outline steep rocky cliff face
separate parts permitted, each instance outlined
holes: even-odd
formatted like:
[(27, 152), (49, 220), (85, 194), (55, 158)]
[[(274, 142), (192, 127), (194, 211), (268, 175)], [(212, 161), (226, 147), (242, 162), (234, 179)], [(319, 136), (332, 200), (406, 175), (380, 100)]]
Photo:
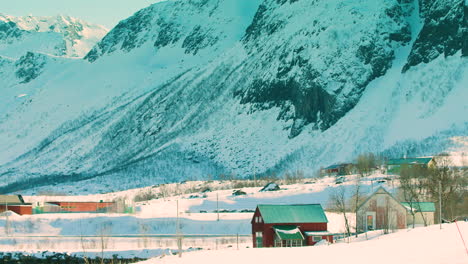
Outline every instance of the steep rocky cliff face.
[(318, 129), (325, 130), (334, 124), (355, 106), (368, 83), (386, 72), (392, 64), (395, 48), (408, 43), (412, 37), (410, 27), (403, 14), (402, 6), (396, 1), (388, 1), (378, 4), (365, 3), (362, 9), (357, 6), (355, 2), (331, 1), (271, 1), (263, 1), (256, 14), (251, 25), (247, 28), (244, 40), (248, 54), (253, 58), (247, 62), (250, 68), (258, 72), (253, 81), (247, 85), (247, 89), (241, 89), (238, 93), (243, 103), (254, 103), (261, 108), (280, 107), (281, 111), (278, 118), (294, 120), (289, 137), (297, 136), (305, 126), (312, 123)]
[[(85, 58), (92, 62), (105, 54), (109, 55), (121, 50), (127, 53), (144, 45), (152, 45), (156, 53), (163, 48), (170, 46), (180, 48), (182, 54), (189, 54), (196, 55), (202, 49), (208, 49), (212, 52), (218, 52), (223, 48), (230, 48), (244, 33), (251, 14), (255, 11), (260, 1), (256, 0), (247, 1), (243, 0), (235, 2), (221, 0), (217, 1), (169, 1), (163, 4), (157, 4), (141, 10), (128, 19), (122, 21), (100, 42), (93, 48)], [(176, 55), (180, 57), (181, 53)]]
[[(318, 168), (334, 162), (349, 161), (359, 153), (370, 151), (395, 155), (428, 155), (453, 147), (453, 139), (466, 135), (468, 120), (465, 88), (467, 63), (462, 51), (466, 41), (460, 33), (466, 32), (466, 20), (459, 10), (465, 10), (464, 1), (445, 1), (421, 2), (409, 0), (373, 1), (305, 0), (173, 0), (155, 4), (122, 21), (81, 60), (71, 61), (44, 59), (33, 54), (22, 57), (21, 88), (36, 91), (26, 99), (16, 97), (14, 107), (3, 107), (8, 114), (0, 117), (0, 176), (3, 180), (0, 190), (13, 190), (25, 184), (31, 186), (86, 180), (106, 186), (103, 190), (129, 187), (190, 178), (203, 178), (226, 174), (244, 176), (302, 170), (309, 177)], [(11, 60), (5, 59), (4, 64), (14, 68)]]
[(424, 21), (424, 25), (420, 33), (413, 46), (411, 53), (408, 58), (408, 62), (403, 69), (405, 71), (411, 67), (423, 63), (427, 63), (433, 60), (442, 54), (446, 57), (453, 55), (462, 50), (462, 56), (468, 56), (467, 37), (467, 7), (465, 1), (455, 0), (420, 0), (420, 10), (421, 16)]

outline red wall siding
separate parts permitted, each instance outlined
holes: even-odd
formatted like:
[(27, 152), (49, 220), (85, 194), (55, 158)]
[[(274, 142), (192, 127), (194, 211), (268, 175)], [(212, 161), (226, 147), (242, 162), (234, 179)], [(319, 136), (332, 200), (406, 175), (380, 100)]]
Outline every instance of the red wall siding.
[(73, 212), (94, 212), (98, 211), (102, 209), (111, 208), (115, 205), (113, 202), (101, 202), (103, 203), (97, 202), (50, 202), (51, 204), (55, 204), (60, 206), (64, 211)]
[[(32, 213), (32, 206), (30, 205), (9, 205), (8, 208), (8, 210), (12, 211), (20, 215), (31, 215)], [(4, 205), (0, 205), (0, 212), (2, 212), (6, 211), (6, 206)]]
[[(258, 232), (264, 232), (264, 223), (255, 223), (255, 218), (260, 215), (258, 208), (257, 208), (251, 221), (252, 227), (252, 233), (253, 243), (253, 247), (258, 247), (258, 245), (256, 245), (256, 237), (255, 233)], [(266, 234), (263, 234), (263, 238), (265, 235)], [(262, 247), (263, 247), (263, 245), (259, 245)]]
[(278, 225), (289, 225), (298, 226), (302, 233), (304, 234), (305, 231), (326, 231), (327, 229), (327, 223), (277, 223), (273, 224), (264, 224), (263, 227), (263, 239), (264, 247), (273, 247), (274, 245), (274, 241), (275, 233), (273, 227), (273, 226)]
[[(256, 244), (256, 237), (255, 232), (263, 232), (263, 243), (262, 247), (274, 247), (274, 241), (275, 234), (273, 226), (278, 225), (289, 225), (298, 226), (302, 233), (304, 234), (305, 231), (327, 231), (327, 223), (274, 223), (274, 224), (256, 223), (255, 220), (256, 216), (261, 216), (257, 208), (255, 212), (251, 222), (252, 226), (253, 247), (259, 247)], [(305, 242), (310, 245), (308, 238)], [(331, 240), (332, 243), (332, 237)]]
[(397, 228), (400, 229), (405, 229), (406, 227), (406, 223), (405, 218), (406, 220), (406, 214), (404, 214), (400, 212), (398, 212), (397, 221)]

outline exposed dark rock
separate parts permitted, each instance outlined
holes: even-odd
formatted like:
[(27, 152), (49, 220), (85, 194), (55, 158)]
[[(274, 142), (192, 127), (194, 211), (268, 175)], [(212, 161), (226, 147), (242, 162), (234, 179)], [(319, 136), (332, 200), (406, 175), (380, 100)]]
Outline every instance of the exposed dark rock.
[(276, 32), (283, 24), (283, 22), (279, 20), (272, 20), (268, 21), (266, 14), (268, 10), (265, 3), (260, 5), (258, 9), (250, 26), (246, 29), (246, 33), (244, 38), (245, 42), (253, 41), (254, 40), (262, 35), (270, 35)]
[[(291, 32), (291, 20), (283, 18), (288, 16), (281, 10), (301, 1), (273, 0), (265, 0), (258, 10), (251, 24), (247, 29), (243, 41), (249, 54), (258, 57), (258, 62), (254, 62), (255, 66), (249, 66), (257, 70), (271, 71), (271, 65), (277, 65), (276, 70), (271, 73), (274, 77), (265, 78), (265, 73), (254, 79), (247, 89), (239, 89), (234, 95), (241, 98), (241, 103), (254, 105), (252, 111), (277, 107), (281, 108), (278, 118), (285, 120), (293, 120), (293, 124), (289, 127), (291, 138), (300, 134), (306, 125), (312, 124), (315, 129), (326, 130), (334, 124), (351, 109), (358, 101), (364, 89), (370, 81), (385, 74), (392, 64), (394, 57), (393, 47), (398, 43), (405, 44), (411, 40), (411, 30), (409, 25), (405, 20), (405, 15), (400, 4), (391, 5), (380, 14), (382, 24), (371, 30), (359, 33), (362, 37), (361, 41), (354, 44), (346, 43), (352, 46), (336, 47), (330, 51), (325, 47), (330, 53), (317, 58), (310, 55), (322, 49), (317, 39), (330, 37), (339, 41), (338, 31), (330, 30), (329, 22), (316, 19), (305, 28), (300, 28), (295, 32)], [(305, 37), (311, 40), (307, 44), (299, 46), (291, 44)], [(321, 1), (310, 2), (311, 8), (322, 5)], [(357, 22), (364, 15), (354, 10)], [(274, 41), (288, 41), (275, 46)], [(285, 40), (281, 40), (282, 35), (292, 36)], [(356, 78), (356, 71), (362, 72), (360, 78)], [(355, 51), (355, 58), (348, 55)], [(282, 30), (288, 26), (288, 32)], [(324, 74), (325, 70), (332, 73)], [(327, 65), (324, 70), (323, 64)]]
[(146, 9), (142, 9), (129, 18), (118, 23), (119, 24), (107, 34), (83, 59), (93, 62), (103, 54), (106, 53), (110, 53), (118, 49), (120, 49), (127, 52), (142, 45), (146, 40), (143, 38), (141, 33), (150, 29), (151, 28), (152, 16), (150, 12)]
[(233, 190), (232, 195), (235, 196), (246, 195), (246, 192), (245, 192), (241, 190)]
[(23, 56), (17, 61), (15, 65), (18, 69), (16, 72), (16, 78), (21, 79), (21, 83), (27, 83), (36, 78), (40, 75), (43, 69), (46, 64), (47, 60), (46, 56), (44, 55), (29, 52)]
[(466, 33), (467, 29), (467, 8), (464, 3), (464, 0), (448, 0), (444, 1), (438, 0), (429, 0), (427, 1), (421, 1), (421, 13), (424, 18), (424, 25), (415, 42), (407, 62), (402, 71), (405, 72), (410, 68), (421, 63), (427, 63), (433, 60), (442, 54), (446, 57), (454, 54), (463, 49), (462, 56), (467, 56), (466, 47), (467, 37)]
[(0, 40), (7, 40), (13, 38), (19, 39), (25, 32), (17, 27), (17, 25), (13, 22), (8, 22), (0, 21)]
[(186, 54), (191, 54), (196, 55), (197, 53), (200, 49), (212, 46), (218, 41), (218, 38), (210, 35), (209, 32), (204, 31), (202, 27), (199, 25), (194, 27), (192, 31), (185, 39), (182, 45), (182, 48), (184, 48)]
[(180, 34), (181, 34), (176, 23), (167, 23), (160, 19), (158, 23), (162, 29), (158, 32), (158, 36), (154, 44), (155, 48), (160, 48), (168, 45), (176, 43), (180, 38)]
[(267, 184), (260, 190), (260, 192), (275, 191), (280, 190), (280, 186), (277, 184), (273, 182), (271, 182)]

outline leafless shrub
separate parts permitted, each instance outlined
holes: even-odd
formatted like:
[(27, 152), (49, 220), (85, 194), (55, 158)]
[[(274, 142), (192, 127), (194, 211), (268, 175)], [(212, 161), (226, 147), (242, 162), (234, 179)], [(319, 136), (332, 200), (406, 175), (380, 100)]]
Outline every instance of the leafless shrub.
[(159, 197), (157, 194), (153, 193), (152, 189), (148, 189), (143, 191), (142, 191), (136, 194), (133, 200), (136, 202), (147, 201), (154, 199), (160, 198)]

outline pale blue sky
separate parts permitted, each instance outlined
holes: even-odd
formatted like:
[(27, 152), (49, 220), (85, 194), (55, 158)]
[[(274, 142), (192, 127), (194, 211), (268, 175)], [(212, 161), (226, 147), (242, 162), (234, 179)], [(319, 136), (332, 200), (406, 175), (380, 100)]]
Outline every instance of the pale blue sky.
[(82, 19), (86, 21), (103, 25), (110, 29), (116, 25), (121, 20), (130, 16), (139, 10), (161, 0), (0, 0), (0, 13), (5, 15), (22, 16), (30, 15), (37, 16), (54, 16), (59, 14), (64, 15), (68, 15)]

